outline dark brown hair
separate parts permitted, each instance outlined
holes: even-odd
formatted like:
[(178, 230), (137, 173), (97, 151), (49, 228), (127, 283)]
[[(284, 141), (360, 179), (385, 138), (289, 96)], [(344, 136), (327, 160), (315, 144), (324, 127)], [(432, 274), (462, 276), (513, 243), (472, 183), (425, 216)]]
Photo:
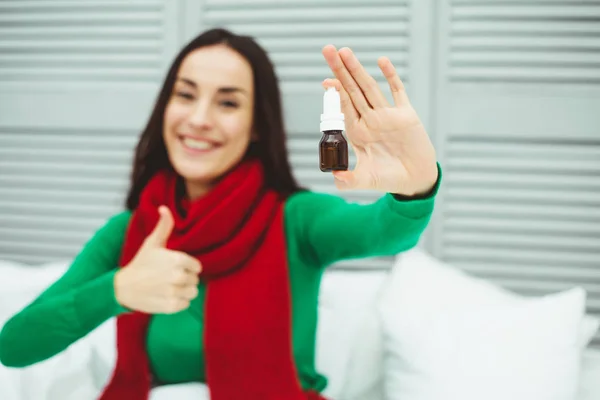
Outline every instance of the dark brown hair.
[(180, 65), (189, 53), (201, 47), (223, 44), (236, 51), (248, 61), (252, 68), (254, 84), (254, 99), (253, 128), (258, 136), (258, 140), (250, 144), (247, 154), (260, 158), (264, 168), (266, 184), (284, 197), (302, 189), (293, 176), (288, 158), (281, 100), (277, 77), (273, 65), (264, 49), (251, 37), (238, 35), (224, 29), (211, 29), (201, 34), (192, 40), (182, 49), (173, 62), (168, 72), (148, 121), (135, 150), (130, 186), (126, 200), (126, 207), (131, 211), (137, 207), (142, 190), (157, 171), (172, 167), (169, 161), (163, 137), (163, 120), (165, 109), (170, 98)]

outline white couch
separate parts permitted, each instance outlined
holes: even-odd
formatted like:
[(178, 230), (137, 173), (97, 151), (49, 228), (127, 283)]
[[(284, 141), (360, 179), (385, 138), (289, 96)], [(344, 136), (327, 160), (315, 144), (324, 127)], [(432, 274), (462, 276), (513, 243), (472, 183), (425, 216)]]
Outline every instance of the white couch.
[[(397, 283), (410, 284), (405, 277), (395, 272), (410, 264), (406, 270), (424, 271), (423, 263), (436, 262), (415, 249), (409, 257), (400, 258), (393, 272), (375, 271), (327, 271), (324, 277), (320, 298), (317, 359), (317, 368), (330, 379), (325, 395), (334, 400), (395, 400), (394, 385), (405, 382), (415, 395), (401, 398), (408, 400), (455, 400), (450, 396), (437, 397), (422, 390), (422, 386), (443, 384), (441, 379), (430, 373), (425, 363), (419, 372), (417, 366), (423, 356), (400, 353), (400, 362), (407, 363), (398, 369), (393, 356), (394, 344), (390, 333), (389, 318), (404, 322), (408, 333), (416, 326), (431, 331), (431, 325), (426, 325), (419, 317), (419, 304), (407, 304), (408, 309), (415, 310), (414, 319), (402, 315), (403, 303), (396, 307), (393, 301), (410, 301), (410, 299), (394, 299), (400, 289)], [(114, 320), (110, 320), (85, 338), (55, 357), (25, 369), (9, 369), (0, 366), (0, 400), (94, 400), (108, 378), (114, 358)], [(0, 262), (0, 324), (34, 297), (65, 270), (67, 263), (56, 263), (35, 267), (28, 267), (8, 262)], [(584, 349), (582, 344), (580, 370), (576, 368), (571, 371), (558, 371), (565, 374), (564, 385), (573, 385), (572, 379), (577, 378), (578, 392), (577, 397), (531, 397), (523, 400), (600, 400), (600, 350)], [(150, 400), (201, 400), (209, 398), (207, 387), (199, 384), (186, 384), (157, 388), (153, 392)], [(588, 336), (598, 327), (591, 325), (582, 328)], [(548, 375), (547, 379), (554, 379), (553, 370), (542, 371)], [(451, 367), (444, 376), (451, 376), (455, 371)], [(427, 323), (432, 321), (430, 306)], [(419, 348), (419, 343), (415, 342), (411, 349)], [(437, 345), (425, 343), (428, 348)], [(411, 291), (402, 289), (403, 295)], [(409, 320), (418, 322), (410, 326)], [(522, 400), (513, 396), (510, 400)], [(460, 400), (468, 400), (463, 395)], [(390, 318), (390, 305), (393, 312)]]

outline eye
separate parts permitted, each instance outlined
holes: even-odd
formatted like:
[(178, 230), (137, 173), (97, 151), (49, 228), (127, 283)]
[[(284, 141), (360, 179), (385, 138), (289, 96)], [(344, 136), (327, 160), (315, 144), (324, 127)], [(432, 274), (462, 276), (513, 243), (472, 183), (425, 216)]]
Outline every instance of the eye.
[(193, 100), (194, 98), (194, 96), (190, 93), (182, 91), (176, 91), (175, 95), (178, 97), (188, 100)]
[(238, 108), (238, 103), (234, 101), (222, 101), (220, 104), (225, 107), (228, 108)]

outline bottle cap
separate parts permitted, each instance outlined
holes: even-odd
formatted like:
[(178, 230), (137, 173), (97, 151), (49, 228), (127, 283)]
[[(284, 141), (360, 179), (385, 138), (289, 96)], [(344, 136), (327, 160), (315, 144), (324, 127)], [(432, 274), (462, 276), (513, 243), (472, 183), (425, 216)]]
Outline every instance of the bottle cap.
[(345, 130), (344, 115), (341, 111), (341, 104), (339, 92), (337, 91), (335, 87), (329, 87), (325, 92), (323, 98), (323, 112), (321, 115), (320, 131), (340, 130), (341, 131)]

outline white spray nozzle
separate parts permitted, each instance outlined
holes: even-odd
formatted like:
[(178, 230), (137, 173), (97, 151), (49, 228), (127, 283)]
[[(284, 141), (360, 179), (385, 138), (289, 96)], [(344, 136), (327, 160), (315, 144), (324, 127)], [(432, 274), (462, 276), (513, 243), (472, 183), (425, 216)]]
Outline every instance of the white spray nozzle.
[(341, 110), (340, 94), (335, 87), (329, 87), (325, 92), (323, 98), (323, 114), (321, 114), (321, 122), (320, 131), (340, 130), (345, 130), (344, 121), (344, 116)]
[(339, 92), (337, 91), (335, 87), (329, 87), (324, 94), (323, 114), (328, 115), (336, 115), (341, 113), (341, 104)]

